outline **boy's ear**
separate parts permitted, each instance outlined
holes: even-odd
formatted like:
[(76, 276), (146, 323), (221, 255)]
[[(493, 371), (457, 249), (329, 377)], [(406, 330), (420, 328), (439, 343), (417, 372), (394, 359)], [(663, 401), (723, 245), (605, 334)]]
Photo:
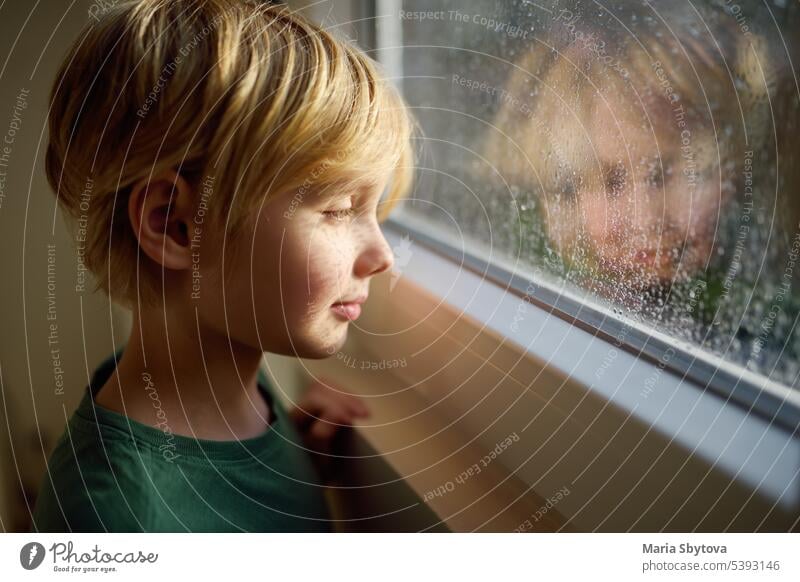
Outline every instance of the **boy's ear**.
[(133, 186), (128, 203), (128, 215), (141, 249), (154, 261), (165, 268), (178, 270), (190, 268), (192, 259), (189, 233), (194, 205), (194, 193), (189, 184), (180, 174), (170, 169), (148, 179), (143, 179)]

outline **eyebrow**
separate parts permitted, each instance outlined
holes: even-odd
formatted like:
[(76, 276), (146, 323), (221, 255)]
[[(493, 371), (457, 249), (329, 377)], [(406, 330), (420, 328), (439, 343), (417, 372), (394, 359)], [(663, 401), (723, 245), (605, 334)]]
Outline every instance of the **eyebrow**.
[[(341, 180), (321, 185), (316, 189), (317, 196), (320, 200), (329, 201), (335, 201), (355, 195), (363, 196), (365, 190), (376, 190), (379, 184), (378, 180), (368, 179)], [(383, 191), (378, 192), (378, 199)]]

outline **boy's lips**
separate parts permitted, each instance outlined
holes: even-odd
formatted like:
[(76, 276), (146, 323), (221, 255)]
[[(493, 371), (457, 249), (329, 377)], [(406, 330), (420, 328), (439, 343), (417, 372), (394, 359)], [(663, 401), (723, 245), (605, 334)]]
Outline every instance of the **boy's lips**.
[(349, 320), (355, 320), (361, 315), (361, 304), (365, 302), (367, 298), (365, 294), (354, 299), (338, 302), (332, 305), (331, 308), (335, 313), (344, 319)]

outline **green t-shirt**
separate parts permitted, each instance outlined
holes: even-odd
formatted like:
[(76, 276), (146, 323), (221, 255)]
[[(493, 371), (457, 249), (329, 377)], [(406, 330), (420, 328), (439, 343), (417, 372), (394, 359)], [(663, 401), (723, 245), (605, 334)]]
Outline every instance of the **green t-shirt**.
[(93, 398), (110, 376), (121, 354), (121, 350), (97, 368), (83, 398), (50, 457), (33, 514), (32, 530), (44, 532), (94, 531), (125, 532), (215, 532), (246, 531), (251, 532), (330, 531), (330, 518), (318, 477), (285, 410), (273, 395), (263, 372), (259, 371), (259, 386), (272, 411), (270, 428), (261, 436), (239, 441), (212, 441), (171, 434), (96, 405)]

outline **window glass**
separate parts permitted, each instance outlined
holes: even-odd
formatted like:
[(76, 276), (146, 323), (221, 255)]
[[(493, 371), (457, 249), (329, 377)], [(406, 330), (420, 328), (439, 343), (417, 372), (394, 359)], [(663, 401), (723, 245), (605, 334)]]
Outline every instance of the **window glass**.
[(436, 1), (408, 0), (394, 16), (402, 29), (402, 88), (423, 128), (418, 187), (402, 210), (481, 249), (516, 265), (517, 271), (551, 279), (615, 310), (618, 314), (665, 332), (687, 349), (700, 348), (786, 385), (796, 386), (800, 349), (796, 326), (800, 305), (800, 227), (797, 63), (800, 14), (797, 2), (726, 0), (592, 1)]

